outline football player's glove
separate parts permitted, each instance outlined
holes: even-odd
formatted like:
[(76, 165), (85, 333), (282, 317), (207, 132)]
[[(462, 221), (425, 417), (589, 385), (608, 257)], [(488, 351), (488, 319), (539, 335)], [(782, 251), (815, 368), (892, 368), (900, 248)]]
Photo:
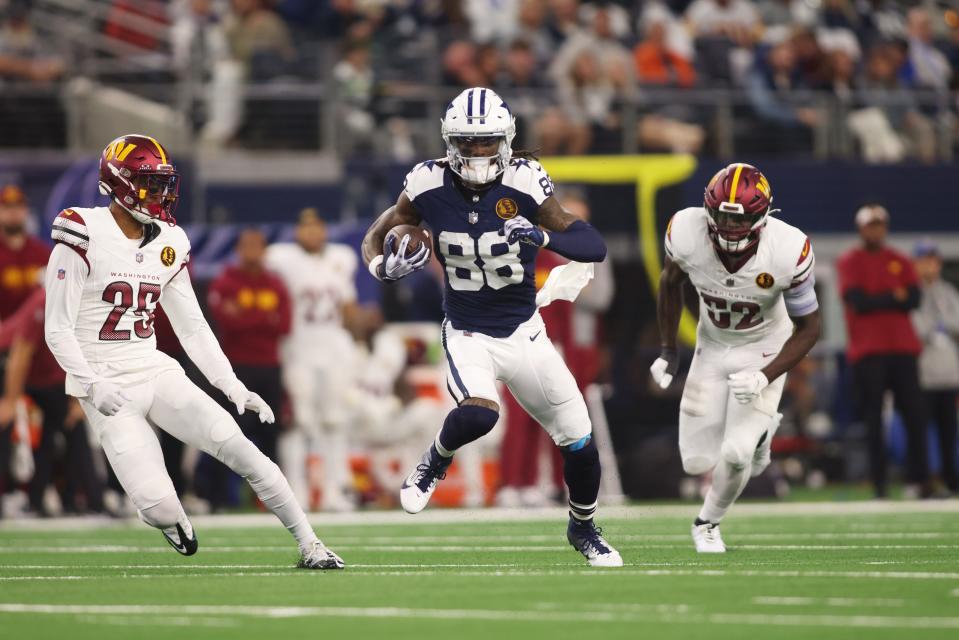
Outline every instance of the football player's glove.
[(517, 216), (506, 221), (502, 230), (502, 234), (506, 236), (508, 243), (512, 244), (519, 241), (539, 247), (545, 246), (548, 241), (548, 237), (545, 231), (534, 225), (523, 216)]
[(740, 404), (748, 404), (757, 398), (763, 390), (769, 385), (769, 381), (766, 376), (760, 371), (742, 371), (728, 375), (728, 382), (730, 389)]
[(266, 423), (271, 424), (275, 422), (275, 417), (273, 411), (263, 399), (257, 394), (248, 390), (244, 384), (237, 379), (231, 386), (224, 391), (225, 395), (236, 407), (238, 415), (244, 415), (246, 408), (256, 412), (261, 423)]
[(654, 381), (663, 389), (668, 388), (677, 373), (679, 361), (677, 350), (674, 348), (663, 347), (660, 356), (650, 367), (650, 371)]
[(398, 280), (424, 267), (429, 261), (431, 253), (430, 249), (425, 243), (411, 256), (406, 257), (406, 252), (411, 236), (406, 234), (400, 242), (399, 247), (395, 248), (395, 235), (388, 240), (390, 252), (378, 266), (379, 275), (383, 281), (393, 281)]
[(87, 390), (89, 400), (101, 414), (108, 416), (115, 416), (123, 406), (132, 400), (118, 385), (108, 381), (102, 380), (92, 383)]

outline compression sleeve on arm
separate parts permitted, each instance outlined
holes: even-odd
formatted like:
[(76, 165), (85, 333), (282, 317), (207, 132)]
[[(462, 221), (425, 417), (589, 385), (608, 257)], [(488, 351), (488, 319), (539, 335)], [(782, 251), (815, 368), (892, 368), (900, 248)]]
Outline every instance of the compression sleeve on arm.
[(563, 231), (547, 231), (548, 242), (543, 246), (568, 259), (579, 262), (602, 262), (606, 256), (607, 250), (604, 240), (595, 228), (581, 220), (576, 220)]
[(63, 370), (75, 378), (84, 390), (88, 390), (91, 384), (96, 381), (97, 375), (90, 366), (82, 352), (75, 333), (75, 329), (83, 290), (88, 273), (87, 263), (81, 255), (66, 245), (58, 243), (51, 253), (45, 274), (45, 287), (46, 291), (44, 332), (48, 347)]
[(161, 303), (170, 321), (171, 325), (186, 353), (211, 384), (224, 391), (237, 381), (236, 376), (203, 314), (199, 304), (189, 276), (189, 272), (184, 268), (164, 288)]
[(814, 289), (815, 281), (815, 277), (811, 275), (797, 285), (783, 291), (783, 296), (788, 315), (792, 317), (801, 317), (809, 314), (815, 311), (819, 308), (818, 300)]

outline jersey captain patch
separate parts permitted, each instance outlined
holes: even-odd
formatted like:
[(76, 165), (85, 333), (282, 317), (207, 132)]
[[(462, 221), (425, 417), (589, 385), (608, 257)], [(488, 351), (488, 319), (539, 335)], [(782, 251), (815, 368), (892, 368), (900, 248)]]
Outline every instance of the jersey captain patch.
[(497, 216), (502, 219), (506, 220), (514, 218), (518, 212), (518, 206), (515, 200), (508, 198), (501, 198), (496, 202), (495, 209)]
[(163, 265), (169, 267), (175, 262), (176, 258), (176, 253), (174, 249), (170, 246), (165, 246), (162, 250), (160, 256), (161, 261)]
[(772, 287), (775, 282), (774, 277), (770, 274), (766, 272), (761, 272), (763, 273), (758, 274), (755, 281), (758, 286), (765, 289)]

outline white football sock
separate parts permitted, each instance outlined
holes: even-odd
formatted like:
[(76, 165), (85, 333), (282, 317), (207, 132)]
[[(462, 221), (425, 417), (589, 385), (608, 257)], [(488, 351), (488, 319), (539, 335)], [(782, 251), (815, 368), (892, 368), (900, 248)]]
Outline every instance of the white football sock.
[(750, 464), (738, 469), (722, 459), (716, 466), (713, 473), (712, 484), (708, 492), (699, 515), (700, 520), (718, 524), (731, 506), (743, 491), (750, 477)]
[(318, 538), (309, 523), (306, 514), (298, 503), (288, 482), (281, 472), (278, 466), (257, 449), (245, 436), (238, 434), (226, 442), (221, 448), (217, 457), (237, 473), (246, 479), (264, 505), (279, 519), (295, 538), (301, 550), (309, 548)]

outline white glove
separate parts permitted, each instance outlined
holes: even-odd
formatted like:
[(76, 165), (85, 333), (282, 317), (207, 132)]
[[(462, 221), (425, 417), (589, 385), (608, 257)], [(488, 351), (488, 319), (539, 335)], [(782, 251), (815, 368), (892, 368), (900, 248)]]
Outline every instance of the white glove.
[(108, 381), (101, 380), (90, 384), (87, 390), (88, 398), (91, 404), (93, 404), (100, 413), (107, 416), (115, 416), (125, 404), (132, 400), (119, 386)]
[(512, 244), (519, 241), (539, 247), (545, 246), (548, 242), (548, 237), (546, 233), (537, 226), (533, 225), (529, 220), (522, 216), (517, 216), (506, 221), (503, 228), (502, 233), (507, 239), (508, 243)]
[(654, 381), (664, 390), (669, 387), (678, 369), (678, 355), (675, 349), (671, 348), (663, 348), (660, 357), (650, 366), (650, 371)]
[(267, 423), (271, 424), (275, 422), (275, 416), (272, 410), (264, 400), (257, 394), (248, 390), (243, 383), (238, 380), (227, 389), (224, 392), (227, 397), (235, 406), (239, 415), (243, 415), (247, 408), (257, 413), (261, 423)]
[(757, 398), (763, 390), (769, 385), (769, 381), (766, 376), (760, 371), (742, 371), (728, 375), (728, 381), (729, 387), (740, 404), (748, 404)]
[(425, 242), (410, 258), (405, 255), (411, 236), (406, 234), (400, 242), (399, 246), (391, 254), (386, 256), (383, 262), (381, 275), (383, 280), (391, 281), (398, 280), (423, 267), (428, 263), (431, 254), (430, 249)]

